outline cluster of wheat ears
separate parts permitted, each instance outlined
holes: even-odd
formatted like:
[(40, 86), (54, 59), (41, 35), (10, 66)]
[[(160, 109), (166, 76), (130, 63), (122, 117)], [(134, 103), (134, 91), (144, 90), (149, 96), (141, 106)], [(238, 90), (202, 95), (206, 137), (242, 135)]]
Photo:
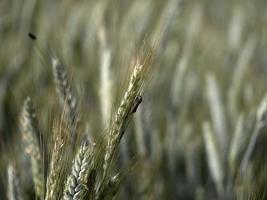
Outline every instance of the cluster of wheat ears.
[[(70, 84), (64, 65), (56, 58), (52, 58), (52, 63), (56, 90), (63, 109), (62, 118), (53, 125), (53, 137), (54, 135), (53, 148), (49, 164), (47, 179), (44, 175), (44, 165), (42, 152), (46, 150), (39, 143), (38, 135), (42, 132), (39, 127), (38, 119), (31, 98), (27, 97), (23, 104), (20, 116), (20, 128), (23, 140), (25, 151), (30, 156), (31, 169), (36, 197), (47, 200), (51, 199), (100, 199), (113, 198), (117, 194), (122, 177), (122, 173), (112, 174), (110, 171), (115, 156), (122, 137), (128, 125), (142, 100), (143, 89), (147, 79), (147, 74), (151, 64), (152, 54), (148, 54), (143, 58), (137, 59), (134, 63), (128, 87), (123, 97), (115, 115), (107, 131), (107, 145), (102, 142), (93, 142), (83, 135), (78, 135), (83, 138), (79, 140), (77, 131), (80, 122), (79, 111), (77, 103), (77, 97)], [(18, 199), (22, 199), (20, 189), (19, 182), (16, 175), (16, 167), (11, 162), (8, 167), (8, 198), (12, 200)]]

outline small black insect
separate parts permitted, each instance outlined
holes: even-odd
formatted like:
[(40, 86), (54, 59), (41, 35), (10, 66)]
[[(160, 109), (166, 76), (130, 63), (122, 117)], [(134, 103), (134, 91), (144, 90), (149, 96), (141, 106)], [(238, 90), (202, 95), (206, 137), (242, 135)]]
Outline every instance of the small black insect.
[(138, 95), (140, 96), (137, 96), (134, 103), (134, 107), (132, 109), (131, 114), (135, 113), (136, 112), (138, 107), (142, 101), (142, 96)]
[(32, 40), (36, 40), (37, 39), (35, 35), (31, 33), (28, 34), (28, 35)]

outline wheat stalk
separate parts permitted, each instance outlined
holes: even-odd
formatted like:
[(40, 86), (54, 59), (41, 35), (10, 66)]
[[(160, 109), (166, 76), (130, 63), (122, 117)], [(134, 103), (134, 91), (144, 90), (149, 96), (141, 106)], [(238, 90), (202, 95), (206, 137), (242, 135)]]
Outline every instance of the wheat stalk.
[(115, 175), (110, 178), (105, 184), (101, 193), (99, 194), (98, 195), (97, 200), (108, 199), (112, 199), (117, 193), (120, 187), (119, 187), (121, 180), (120, 174), (119, 173)]
[(111, 112), (112, 100), (111, 96), (112, 92), (111, 89), (112, 89), (111, 68), (111, 51), (107, 44), (106, 31), (103, 26), (101, 26), (99, 32), (100, 52), (100, 81), (100, 97), (101, 105), (102, 121), (103, 125), (104, 125), (110, 121)]
[(23, 199), (21, 194), (19, 182), (17, 173), (13, 165), (11, 164), (9, 164), (7, 170), (8, 186), (8, 191), (7, 196), (9, 200), (21, 200)]
[(207, 157), (207, 161), (209, 166), (210, 172), (214, 181), (216, 185), (217, 192), (221, 195), (223, 192), (224, 188), (223, 186), (224, 172), (222, 163), (218, 148), (213, 134), (209, 123), (208, 122), (204, 122), (206, 123), (203, 123), (203, 134), (206, 150)]
[(256, 142), (261, 130), (267, 123), (267, 94), (266, 94), (259, 106), (257, 110), (256, 123), (252, 134), (246, 149), (242, 160), (241, 163), (241, 168), (242, 172), (245, 172), (246, 169), (250, 158), (254, 148), (256, 144)]
[(209, 104), (212, 123), (215, 130), (216, 135), (220, 146), (220, 150), (225, 156), (228, 152), (229, 135), (228, 133), (225, 114), (224, 112), (223, 101), (219, 86), (218, 85), (216, 78), (212, 73), (208, 73), (206, 76), (206, 83), (207, 99)]
[(237, 121), (235, 129), (230, 146), (230, 149), (228, 159), (228, 165), (230, 169), (231, 173), (233, 173), (236, 168), (237, 161), (237, 157), (241, 150), (243, 146), (244, 140), (244, 116), (242, 115), (240, 115)]
[(228, 107), (231, 118), (233, 122), (237, 119), (237, 111), (238, 113), (237, 105), (237, 101), (239, 92), (242, 86), (242, 82), (245, 74), (249, 65), (249, 63), (253, 55), (256, 45), (256, 40), (253, 36), (246, 41), (246, 42), (240, 54), (236, 65), (237, 65), (233, 73), (232, 82), (229, 88), (228, 95)]
[(50, 168), (48, 178), (47, 180), (46, 193), (45, 199), (47, 200), (51, 200), (58, 196), (59, 194), (58, 195), (60, 188), (60, 181), (62, 173), (62, 164), (65, 164), (62, 162), (63, 158), (63, 153), (64, 147), (66, 143), (61, 135), (58, 135), (54, 144), (51, 161), (50, 162)]
[(229, 25), (228, 36), (228, 43), (230, 50), (236, 51), (237, 50), (240, 48), (241, 40), (243, 35), (243, 31), (245, 20), (245, 16), (241, 8), (239, 7), (237, 7), (234, 12)]

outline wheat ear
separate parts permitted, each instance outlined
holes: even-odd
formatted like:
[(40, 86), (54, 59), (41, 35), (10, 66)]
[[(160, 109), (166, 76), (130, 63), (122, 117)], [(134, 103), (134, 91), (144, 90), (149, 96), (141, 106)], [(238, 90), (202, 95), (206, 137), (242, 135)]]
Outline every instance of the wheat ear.
[(203, 124), (203, 134), (206, 150), (207, 157), (207, 161), (209, 166), (210, 172), (214, 181), (214, 182), (216, 185), (217, 192), (221, 195), (223, 194), (224, 190), (223, 184), (224, 176), (224, 172), (222, 162), (220, 155), (218, 146), (214, 137), (214, 135), (211, 128), (210, 123), (206, 122), (204, 123)]
[(134, 71), (131, 77), (130, 83), (118, 109), (113, 122), (110, 129), (107, 147), (105, 156), (104, 161), (104, 167), (104, 174), (110, 164), (111, 161), (117, 147), (121, 139), (130, 119), (131, 119), (133, 113), (132, 112), (135, 106), (137, 106), (138, 100), (140, 94), (140, 90), (142, 86), (143, 81), (142, 78), (143, 69), (143, 65), (137, 64), (134, 69)]
[(229, 136), (227, 133), (228, 133), (225, 114), (224, 111), (223, 101), (220, 88), (216, 79), (215, 75), (211, 73), (207, 73), (206, 78), (206, 85), (207, 99), (209, 104), (211, 119), (214, 129), (214, 134), (215, 132), (217, 139), (218, 137), (218, 142), (220, 146), (220, 150), (225, 156), (228, 152)]
[(130, 82), (122, 100), (109, 130), (108, 143), (106, 149), (104, 158), (103, 171), (103, 180), (98, 189), (103, 189), (103, 184), (105, 181), (108, 170), (112, 162), (112, 160), (117, 149), (121, 139), (134, 113), (138, 107), (142, 100), (141, 94), (143, 87), (145, 83), (146, 77), (145, 77), (151, 64), (151, 54), (145, 59), (143, 64), (140, 64), (139, 60), (135, 63), (132, 75), (131, 74)]
[(54, 74), (54, 79), (56, 87), (56, 90), (65, 111), (72, 130), (71, 133), (73, 138), (73, 142), (71, 143), (75, 144), (76, 140), (76, 131), (77, 125), (79, 121), (78, 114), (78, 109), (77, 98), (73, 90), (69, 81), (65, 67), (57, 58), (53, 58), (52, 61), (53, 70)]
[(89, 166), (88, 161), (89, 163), (88, 157), (89, 159), (88, 152), (89, 148), (87, 144), (83, 144), (80, 148), (79, 151), (76, 156), (72, 166), (72, 171), (68, 178), (67, 182), (65, 186), (64, 196), (64, 200), (77, 200), (81, 198), (82, 193), (82, 189), (84, 186), (85, 182), (84, 178), (86, 177), (87, 170)]
[(21, 129), (23, 138), (25, 145), (25, 149), (26, 153), (30, 156), (33, 178), (35, 190), (37, 196), (41, 197), (43, 196), (44, 186), (44, 178), (42, 168), (42, 159), (40, 149), (37, 138), (37, 136), (39, 132), (38, 122), (37, 122), (35, 110), (32, 104), (31, 98), (29, 96), (24, 102), (24, 103), (20, 119)]

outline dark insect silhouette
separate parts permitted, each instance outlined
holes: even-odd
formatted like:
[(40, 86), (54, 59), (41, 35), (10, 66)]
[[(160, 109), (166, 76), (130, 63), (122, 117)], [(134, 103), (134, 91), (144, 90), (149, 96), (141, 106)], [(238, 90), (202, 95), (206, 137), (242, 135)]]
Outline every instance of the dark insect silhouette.
[(136, 112), (139, 105), (142, 101), (142, 96), (138, 95), (140, 96), (137, 96), (135, 100), (134, 105), (130, 113), (131, 114), (135, 113)]
[(31, 33), (28, 34), (28, 35), (32, 40), (36, 40), (37, 39), (35, 35)]

